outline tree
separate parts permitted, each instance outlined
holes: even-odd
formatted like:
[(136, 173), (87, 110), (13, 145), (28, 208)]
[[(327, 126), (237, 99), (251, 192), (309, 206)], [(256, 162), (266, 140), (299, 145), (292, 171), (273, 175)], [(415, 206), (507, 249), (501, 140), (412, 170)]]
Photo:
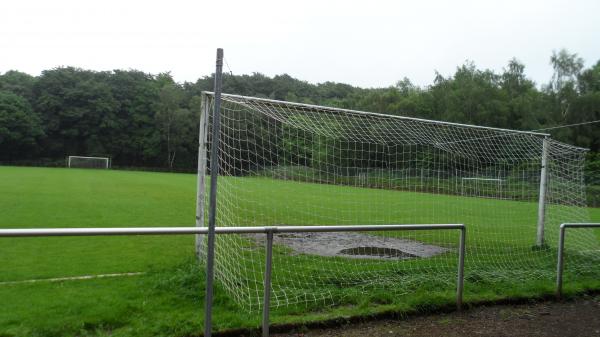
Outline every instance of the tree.
[(525, 93), (533, 87), (533, 83), (526, 78), (524, 71), (525, 65), (518, 61), (518, 60), (514, 58), (510, 60), (507, 68), (504, 68), (503, 74), (501, 76), (501, 87), (506, 90), (509, 97), (512, 98), (521, 95)]
[(47, 155), (56, 158), (63, 157), (68, 154), (78, 154), (103, 156), (110, 155), (106, 130), (113, 127), (116, 122), (114, 119), (117, 103), (114, 99), (108, 80), (110, 73), (104, 72), (96, 72), (69, 67), (44, 71), (34, 85), (35, 109), (40, 115), (48, 137), (45, 150)]
[(576, 53), (572, 54), (565, 49), (561, 49), (558, 53), (554, 50), (550, 59), (550, 63), (554, 70), (553, 76), (548, 89), (555, 102), (555, 111), (560, 114), (555, 116), (555, 120), (559, 122), (564, 121), (569, 112), (570, 105), (578, 95), (576, 81), (583, 67), (583, 59), (578, 57)]
[(578, 84), (579, 92), (582, 94), (593, 92), (600, 92), (600, 60), (594, 66), (589, 69), (587, 69), (581, 73), (578, 79)]
[(490, 70), (478, 70), (472, 62), (467, 62), (456, 69), (454, 76), (445, 78), (439, 74), (436, 77), (435, 84), (429, 89), (432, 96), (433, 111), (435, 112), (434, 119), (456, 122), (501, 127), (508, 125), (506, 97), (500, 87), (501, 77)]
[(108, 139), (107, 143), (114, 163), (129, 166), (160, 166), (164, 163), (160, 159), (160, 140), (159, 131), (156, 127), (155, 116), (159, 102), (159, 94), (160, 90), (153, 75), (134, 70), (124, 71), (115, 70), (108, 80), (112, 90), (112, 95), (117, 103), (113, 123), (107, 124), (104, 132)]
[(33, 102), (33, 88), (36, 78), (28, 74), (21, 72), (12, 70), (0, 75), (0, 90), (11, 92), (26, 99), (30, 104)]
[(166, 146), (167, 162), (167, 166), (173, 170), (174, 163), (178, 148), (181, 146), (185, 139), (186, 132), (186, 128), (189, 124), (190, 119), (192, 115), (190, 111), (181, 107), (181, 103), (183, 99), (183, 91), (174, 82), (165, 84), (161, 89), (159, 94), (160, 102), (155, 117), (161, 132), (162, 139)]
[(33, 158), (38, 152), (38, 141), (43, 135), (43, 133), (38, 116), (34, 114), (30, 105), (26, 99), (10, 92), (0, 91), (0, 157), (4, 160), (13, 160), (25, 158)]
[(504, 69), (500, 79), (500, 86), (506, 101), (508, 117), (505, 127), (510, 128), (527, 130), (538, 129), (542, 127), (541, 123), (545, 121), (545, 110), (543, 106), (543, 97), (535, 87), (534, 83), (525, 76), (525, 65), (513, 58), (509, 62), (508, 66)]
[(550, 62), (554, 70), (554, 72), (551, 83), (551, 89), (555, 92), (560, 92), (567, 85), (571, 83), (575, 83), (579, 74), (583, 68), (583, 58), (578, 57), (576, 53), (570, 54), (567, 50), (563, 48), (559, 52), (553, 51)]
[[(33, 148), (11, 152), (11, 158), (18, 161), (33, 153), (47, 158), (58, 159), (68, 154), (93, 154), (111, 157), (114, 165), (146, 167), (193, 168), (196, 164), (200, 93), (205, 90), (212, 90), (215, 75), (205, 76), (194, 82), (176, 83), (169, 73), (154, 75), (134, 70), (94, 71), (67, 67), (48, 70), (35, 77), (16, 71), (0, 74), (0, 91), (18, 96), (19, 114), (10, 113), (10, 124), (4, 112), (2, 123), (4, 137), (20, 127), (8, 125), (30, 125), (35, 135), (35, 118), (44, 135), (42, 143), (38, 138)], [(223, 91), (230, 93), (390, 114), (514, 129), (528, 130), (600, 119), (600, 61), (588, 69), (583, 69), (583, 59), (562, 49), (549, 58), (555, 72), (551, 82), (540, 90), (525, 74), (525, 65), (515, 59), (510, 60), (501, 73), (478, 68), (470, 61), (460, 66), (448, 77), (437, 72), (432, 85), (421, 87), (415, 85), (405, 78), (388, 87), (366, 89), (335, 82), (312, 84), (285, 74), (271, 77), (258, 73), (243, 75), (223, 74)], [(262, 165), (261, 158), (251, 150), (260, 146), (276, 153), (279, 144), (268, 144), (270, 129), (256, 116), (245, 114), (236, 117), (235, 127), (230, 131), (232, 147), (246, 153), (247, 159), (233, 170), (241, 173), (252, 165)], [(552, 130), (552, 136), (557, 139), (600, 152), (600, 124)], [(292, 162), (310, 166), (312, 156), (319, 158), (325, 155), (326, 140), (335, 135), (322, 134), (323, 138), (296, 143), (288, 137), (285, 146), (294, 147), (304, 158), (285, 158)], [(245, 141), (239, 142), (239, 130), (249, 133)], [(6, 157), (7, 151), (4, 146), (2, 156)], [(383, 158), (372, 158), (375, 163)], [(336, 130), (335, 125), (330, 125), (331, 130)]]

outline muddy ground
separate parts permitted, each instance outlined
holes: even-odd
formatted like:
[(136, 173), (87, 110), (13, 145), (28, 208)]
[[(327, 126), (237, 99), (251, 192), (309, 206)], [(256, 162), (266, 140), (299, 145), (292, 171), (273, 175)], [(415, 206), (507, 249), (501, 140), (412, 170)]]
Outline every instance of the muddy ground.
[[(419, 258), (429, 258), (450, 251), (449, 249), (412, 240), (350, 232), (317, 232), (309, 233), (287, 233), (274, 235), (274, 244), (286, 246), (292, 250), (294, 254), (304, 254), (330, 257), (334, 256), (359, 259), (396, 259)], [(264, 244), (264, 234), (251, 234), (246, 236), (252, 238), (260, 245)]]
[(561, 302), (543, 302), (531, 304), (485, 306), (452, 313), (431, 315), (394, 320), (384, 320), (346, 325), (336, 328), (311, 330), (291, 333), (275, 334), (271, 336), (286, 337), (346, 337), (359, 336), (378, 337), (382, 336), (429, 337), (435, 336), (454, 337), (482, 336), (507, 337), (529, 336), (542, 337), (554, 336), (567, 337), (575, 337), (600, 336), (600, 295), (587, 295), (571, 301)]

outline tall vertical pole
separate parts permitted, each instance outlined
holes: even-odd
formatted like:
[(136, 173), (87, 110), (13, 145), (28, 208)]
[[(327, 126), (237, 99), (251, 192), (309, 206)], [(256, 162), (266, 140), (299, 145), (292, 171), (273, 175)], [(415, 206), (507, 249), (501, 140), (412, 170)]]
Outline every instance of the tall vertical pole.
[[(198, 161), (197, 172), (197, 187), (196, 210), (196, 227), (201, 227), (205, 226), (204, 219), (205, 214), (204, 209), (205, 207), (206, 183), (205, 179), (206, 175), (206, 168), (207, 160), (206, 153), (207, 129), (210, 110), (209, 96), (203, 93), (201, 97), (201, 111), (199, 127)], [(196, 235), (196, 254), (199, 259), (203, 258), (205, 237), (204, 235)]]
[(211, 158), (210, 162), (211, 180), (209, 200), (209, 210), (208, 233), (207, 248), (206, 271), (205, 319), (204, 337), (210, 337), (212, 330), (212, 312), (214, 268), (215, 246), (215, 230), (217, 182), (219, 163), (219, 159), (220, 121), (220, 110), (222, 81), (223, 49), (217, 48), (217, 55), (214, 88), (214, 104), (212, 130)]
[(541, 165), (540, 186), (538, 206), (538, 218), (537, 227), (536, 246), (541, 247), (544, 245), (544, 238), (545, 216), (545, 209), (547, 186), (547, 159), (548, 155), (549, 139), (546, 135), (543, 140), (542, 153)]

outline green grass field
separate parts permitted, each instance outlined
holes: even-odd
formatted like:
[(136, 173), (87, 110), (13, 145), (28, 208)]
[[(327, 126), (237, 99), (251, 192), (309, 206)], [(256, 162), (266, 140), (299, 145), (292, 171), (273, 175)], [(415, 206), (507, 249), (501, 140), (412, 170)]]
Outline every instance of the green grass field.
[[(73, 276), (133, 272), (145, 272), (140, 276), (48, 283), (0, 284), (0, 336), (178, 336), (197, 335), (202, 328), (203, 306), (203, 269), (193, 261), (193, 236), (93, 237), (0, 239), (0, 282)], [(470, 229), (468, 242), (478, 247), (486, 247), (500, 256), (509, 250), (513, 259), (531, 256), (531, 244), (536, 228), (522, 230), (524, 223), (535, 223), (536, 205), (532, 203), (470, 198), (411, 192), (389, 191), (271, 180), (266, 178), (224, 178), (223, 183), (238, 186), (235, 197), (247, 202), (240, 204), (239, 213), (227, 215), (242, 225), (397, 223), (434, 223), (441, 218), (447, 222), (482, 223), (476, 228)], [(189, 174), (63, 169), (0, 167), (0, 228), (67, 227), (191, 226), (194, 222), (196, 176)], [(342, 298), (336, 306), (300, 305), (274, 310), (272, 323), (290, 323), (369, 314), (390, 310), (401, 312), (430, 309), (451, 304), (453, 300), (453, 288), (432, 283), (422, 285), (399, 297), (376, 289), (367, 295), (335, 284), (329, 286)], [(466, 274), (466, 299), (471, 302), (521, 297), (536, 297), (551, 293), (553, 261), (549, 261), (546, 271), (526, 282), (505, 280), (489, 283), (476, 273)], [(259, 313), (242, 310), (217, 286), (214, 326), (218, 329), (255, 328), (259, 325)], [(287, 257), (280, 248), (273, 271), (278, 274), (277, 267), (294, 263), (297, 270), (314, 271), (315, 260), (325, 265), (332, 262), (325, 258)], [(600, 286), (597, 274), (593, 273), (568, 283), (566, 290), (571, 293)], [(505, 260), (480, 256), (477, 261), (492, 271), (509, 264)], [(591, 220), (600, 221), (600, 209), (589, 209)], [(439, 237), (423, 234), (418, 239), (438, 241)], [(458, 209), (471, 211), (468, 220)], [(391, 204), (403, 205), (392, 210), (384, 208)], [(410, 262), (425, 267), (427, 262)], [(280, 273), (279, 283), (287, 279)]]

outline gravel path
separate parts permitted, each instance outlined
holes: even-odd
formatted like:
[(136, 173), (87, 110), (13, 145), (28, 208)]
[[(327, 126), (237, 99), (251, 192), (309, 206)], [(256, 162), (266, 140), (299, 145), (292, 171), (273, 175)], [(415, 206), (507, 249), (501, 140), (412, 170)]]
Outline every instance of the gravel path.
[(534, 304), (518, 305), (504, 305), (481, 307), (461, 312), (423, 316), (397, 320), (385, 320), (349, 325), (337, 328), (314, 330), (300, 333), (272, 334), (278, 337), (346, 337), (362, 336), (375, 337), (391, 336), (416, 337), (466, 337), (470, 336), (509, 337), (555, 337), (587, 337), (600, 336), (600, 295), (586, 296), (577, 300), (568, 302), (543, 302)]

